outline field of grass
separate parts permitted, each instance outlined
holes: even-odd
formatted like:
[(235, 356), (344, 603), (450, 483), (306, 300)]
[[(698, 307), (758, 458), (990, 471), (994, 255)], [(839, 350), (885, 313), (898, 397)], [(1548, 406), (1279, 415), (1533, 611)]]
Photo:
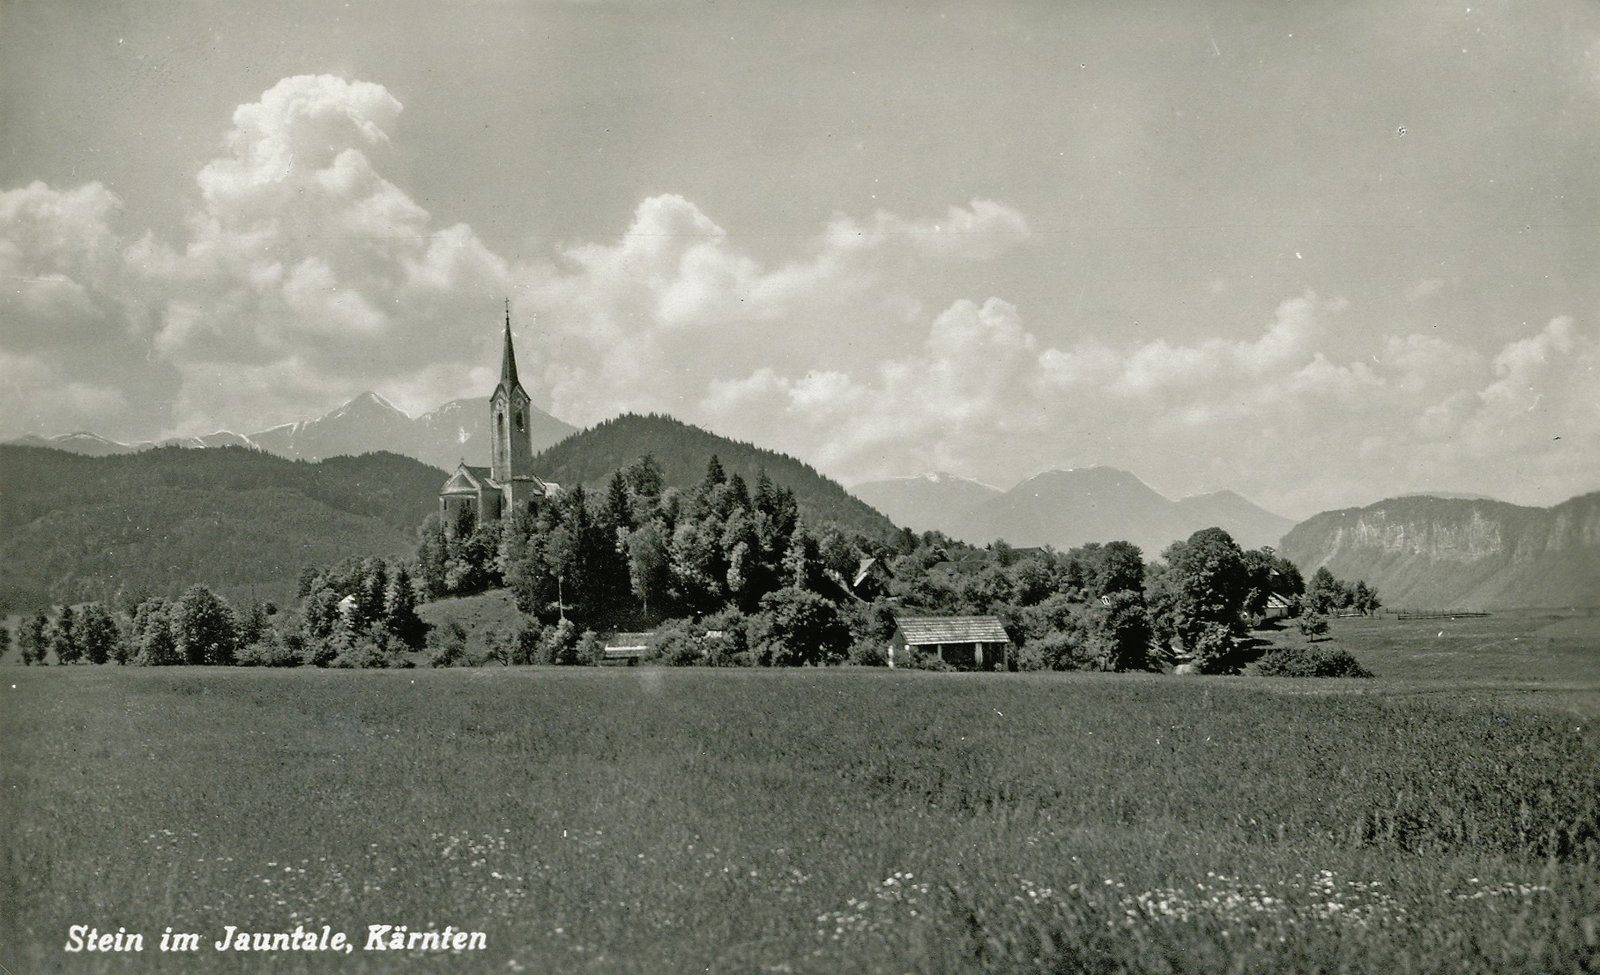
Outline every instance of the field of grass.
[[(0, 971), (628, 971), (1492, 972), (1600, 971), (1600, 733), (1590, 719), (1469, 689), (1423, 694), (1429, 680), (1324, 681), (1100, 675), (961, 675), (858, 670), (796, 671), (502, 668), (365, 672), (5, 667), (1, 713)], [(265, 932), (326, 923), (356, 940), (354, 954), (237, 955), (209, 948), (226, 924)], [(468, 955), (363, 952), (368, 923), (485, 931), (488, 950)], [(136, 957), (63, 953), (70, 924), (145, 932), (148, 950)], [(1333, 635), (1382, 675), (1412, 651), (1339, 620)], [(165, 927), (202, 933), (202, 952), (161, 956), (153, 946)], [(1600, 694), (1568, 680), (1561, 694)]]
[[(1370, 693), (1392, 697), (1455, 699), (1464, 704), (1483, 703), (1566, 712), (1585, 719), (1600, 719), (1600, 614), (1578, 614), (1533, 610), (1474, 617), (1416, 620), (1349, 618), (1331, 620), (1331, 634), (1318, 645), (1340, 647), (1353, 653), (1378, 678), (1370, 682), (1340, 682), (1343, 686), (1302, 687), (1298, 682), (1268, 682), (1295, 691)], [(1303, 646), (1307, 641), (1290, 625), (1281, 630), (1256, 632), (1255, 636), (1276, 645)]]

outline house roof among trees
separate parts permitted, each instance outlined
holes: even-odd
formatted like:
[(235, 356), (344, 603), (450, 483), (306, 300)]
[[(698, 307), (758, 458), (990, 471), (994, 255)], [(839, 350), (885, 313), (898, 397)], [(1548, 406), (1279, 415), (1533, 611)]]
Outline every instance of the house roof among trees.
[(881, 565), (875, 557), (863, 557), (858, 562), (857, 570), (851, 582), (851, 587), (858, 587), (867, 577), (874, 567), (882, 569)]
[(908, 645), (1009, 642), (1009, 637), (996, 616), (964, 616), (942, 617), (920, 616), (896, 616), (896, 622), (903, 637)]

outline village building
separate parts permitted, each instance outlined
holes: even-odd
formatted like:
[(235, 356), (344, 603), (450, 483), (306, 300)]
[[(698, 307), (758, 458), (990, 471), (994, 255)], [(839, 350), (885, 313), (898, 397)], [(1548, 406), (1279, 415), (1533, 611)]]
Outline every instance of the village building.
[(895, 633), (890, 638), (887, 655), (890, 667), (906, 665), (917, 656), (932, 656), (957, 669), (995, 670), (1004, 668), (1011, 640), (996, 616), (935, 617), (931, 616), (897, 616)]
[(1271, 593), (1267, 596), (1261, 617), (1262, 620), (1274, 620), (1285, 619), (1289, 617), (1292, 609), (1292, 603), (1288, 598), (1277, 593)]
[(469, 465), (463, 460), (445, 483), (439, 495), (439, 514), (447, 532), (469, 515), (473, 523), (535, 512), (561, 489), (559, 485), (542, 480), (534, 474), (530, 418), (531, 399), (519, 382), (511, 333), (509, 303), (506, 312), (501, 376), (490, 400), (491, 463), (488, 467)]
[(853, 594), (860, 598), (869, 600), (885, 593), (892, 577), (882, 560), (874, 557), (863, 557), (858, 562), (857, 568), (850, 582), (850, 588)]
[(617, 665), (632, 666), (638, 664), (641, 659), (647, 655), (654, 634), (649, 632), (619, 632), (612, 635), (604, 644), (600, 664), (605, 665)]

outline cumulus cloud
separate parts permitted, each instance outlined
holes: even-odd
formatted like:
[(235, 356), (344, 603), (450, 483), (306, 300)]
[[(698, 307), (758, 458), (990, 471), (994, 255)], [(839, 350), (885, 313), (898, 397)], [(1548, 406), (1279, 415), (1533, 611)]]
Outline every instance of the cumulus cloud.
[(584, 423), (627, 409), (685, 410), (700, 399), (711, 383), (747, 376), (758, 382), (762, 367), (774, 362), (807, 362), (824, 370), (909, 325), (921, 306), (915, 289), (948, 262), (986, 259), (1026, 238), (1026, 221), (1012, 208), (982, 199), (951, 209), (939, 220), (911, 220), (880, 212), (864, 223), (841, 215), (828, 222), (796, 258), (768, 267), (745, 253), (728, 233), (691, 202), (677, 195), (659, 195), (641, 202), (629, 227), (615, 241), (570, 247), (551, 267), (527, 270), (523, 293), (539, 315), (541, 341), (547, 336), (552, 355), (543, 377), (557, 414)]
[[(466, 225), (443, 226), (379, 171), (402, 108), (382, 85), (325, 76), (288, 77), (236, 111), (222, 142), (223, 153), (200, 167), (185, 239), (124, 238), (115, 226), (121, 202), (97, 183), (62, 191), (38, 183), (0, 195), (0, 272), (19, 284), (1, 298), (7, 325), (2, 345), (8, 355), (32, 354), (37, 367), (9, 383), (13, 422), (26, 415), (48, 430), (73, 425), (108, 425), (91, 404), (45, 414), (20, 408), (57, 394), (68, 377), (80, 384), (142, 388), (128, 403), (160, 432), (255, 425), (301, 416), (367, 388), (414, 394), (417, 408), (478, 390), (468, 386), (491, 347), (499, 299), (511, 290), (512, 272)], [(124, 376), (97, 375), (84, 360), (111, 358)]]
[[(1236, 487), (1297, 513), (1341, 497), (1359, 501), (1390, 491), (1442, 486), (1552, 501), (1593, 485), (1600, 405), (1593, 393), (1600, 345), (1592, 325), (1563, 317), (1498, 349), (1478, 349), (1432, 335), (1392, 334), (1366, 344), (1329, 334), (1353, 308), (1307, 291), (1218, 338), (1121, 342), (1092, 326), (1069, 342), (1071, 323), (1029, 324), (1026, 311), (997, 296), (979, 300), (950, 289), (955, 264), (992, 261), (1030, 241), (1027, 219), (1006, 204), (979, 197), (935, 215), (835, 215), (784, 259), (759, 258), (694, 202), (670, 193), (645, 198), (615, 238), (571, 245), (542, 262), (513, 266), (466, 226), (440, 221), (382, 173), (400, 128), (402, 105), (381, 85), (326, 76), (286, 78), (235, 112), (215, 157), (200, 167), (185, 231), (174, 241), (122, 229), (122, 202), (98, 182), (64, 190), (37, 183), (0, 193), (0, 400), (9, 435), (85, 428), (128, 437), (266, 425), (319, 412), (368, 387), (413, 410), (488, 390), (494, 379), (500, 296), (516, 300), (524, 381), (561, 418), (584, 424), (627, 410), (659, 410), (798, 455), (846, 481), (943, 467), (1000, 482), (1053, 466), (1106, 462), (1134, 469), (1170, 491)], [(1442, 286), (1430, 279), (1411, 292), (1420, 301)]]
[[(1309, 293), (1284, 301), (1256, 338), (1239, 341), (1209, 340), (1189, 345), (1160, 340), (1117, 348), (1092, 342), (1080, 348), (1043, 348), (1004, 301), (958, 302), (929, 324), (926, 342), (913, 354), (861, 372), (786, 376), (767, 368), (740, 379), (713, 382), (698, 408), (721, 429), (815, 459), (828, 470), (862, 479), (942, 466), (1003, 481), (1053, 466), (1106, 462), (1150, 473), (1181, 491), (1232, 486), (1297, 513), (1321, 506), (1329, 496), (1369, 500), (1384, 493), (1455, 486), (1505, 492), (1548, 504), (1593, 486), (1593, 458), (1600, 455), (1600, 402), (1594, 395), (1600, 340), (1565, 317), (1489, 356), (1427, 335), (1390, 336), (1367, 360), (1336, 361), (1318, 349), (1318, 338), (1348, 306)], [(1485, 469), (1492, 457), (1511, 466)]]

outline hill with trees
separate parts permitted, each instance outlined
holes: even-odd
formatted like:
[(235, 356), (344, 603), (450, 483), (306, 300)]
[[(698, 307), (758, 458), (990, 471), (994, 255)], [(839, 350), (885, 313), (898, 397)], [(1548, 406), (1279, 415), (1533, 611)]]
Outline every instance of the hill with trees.
[(1282, 552), (1308, 574), (1324, 566), (1340, 577), (1363, 578), (1383, 592), (1386, 605), (1397, 608), (1485, 610), (1527, 607), (1600, 606), (1600, 491), (1547, 508), (1526, 507), (1493, 500), (1418, 496), (1394, 498), (1363, 507), (1320, 513), (1294, 527), (1283, 539)]
[(831, 523), (841, 528), (876, 535), (891, 534), (896, 528), (888, 518), (804, 462), (780, 453), (726, 438), (664, 415), (625, 414), (593, 426), (546, 449), (535, 458), (532, 468), (542, 477), (567, 486), (579, 484), (602, 490), (613, 473), (645, 456), (654, 457), (667, 487), (688, 488), (701, 482), (711, 458), (716, 455), (728, 477), (736, 474), (753, 486), (763, 472), (776, 485), (793, 493), (801, 515), (812, 525)]
[(435, 508), (444, 473), (403, 456), (380, 453), (308, 463), (237, 447), (196, 450), (171, 447), (93, 458), (54, 449), (0, 445), (0, 611), (13, 612), (43, 605), (150, 595), (176, 596), (197, 581), (225, 590), (258, 587), (263, 593), (292, 595), (301, 567), (333, 563), (350, 556), (396, 556), (414, 549), (416, 529)]

